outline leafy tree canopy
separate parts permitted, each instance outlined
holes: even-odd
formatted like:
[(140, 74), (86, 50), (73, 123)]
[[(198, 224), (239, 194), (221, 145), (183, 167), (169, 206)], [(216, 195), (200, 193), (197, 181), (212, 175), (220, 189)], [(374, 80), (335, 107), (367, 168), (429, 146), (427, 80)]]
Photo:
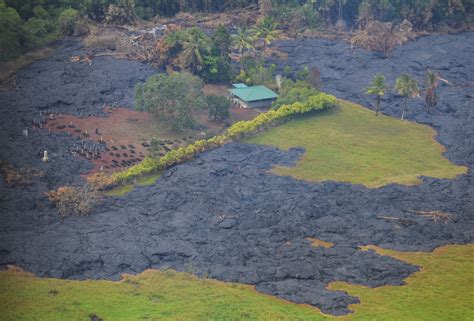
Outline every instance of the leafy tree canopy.
[(213, 95), (210, 95), (206, 97), (208, 109), (209, 109), (209, 119), (214, 120), (224, 120), (230, 117), (230, 112), (229, 114), (230, 103), (229, 101), (226, 97)]
[(313, 88), (308, 82), (299, 80), (295, 82), (289, 79), (284, 79), (281, 87), (279, 92), (279, 96), (272, 106), (274, 108), (278, 108), (283, 105), (287, 105), (292, 104), (297, 102), (304, 103), (308, 101), (309, 97), (313, 96), (317, 96), (320, 92), (319, 90)]
[(202, 91), (203, 87), (203, 82), (198, 77), (186, 72), (174, 73), (172, 75), (158, 74), (149, 77), (145, 83), (137, 85), (135, 89), (136, 93), (136, 101), (138, 109), (150, 112), (156, 117), (161, 120), (169, 122), (175, 130), (182, 130), (188, 128), (194, 128), (197, 124), (193, 117), (193, 112), (205, 106), (205, 98)]

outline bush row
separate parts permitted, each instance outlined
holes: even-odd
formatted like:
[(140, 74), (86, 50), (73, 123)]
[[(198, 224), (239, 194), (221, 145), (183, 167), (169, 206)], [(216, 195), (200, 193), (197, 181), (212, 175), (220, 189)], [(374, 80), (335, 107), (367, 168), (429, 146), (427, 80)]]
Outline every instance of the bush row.
[(323, 93), (309, 97), (305, 103), (298, 102), (288, 105), (283, 105), (276, 110), (269, 110), (268, 112), (262, 113), (253, 119), (248, 121), (241, 121), (234, 124), (223, 133), (206, 140), (198, 140), (186, 147), (182, 147), (171, 151), (160, 158), (147, 157), (140, 163), (127, 169), (127, 170), (113, 174), (116, 183), (126, 182), (145, 174), (149, 174), (163, 170), (175, 165), (183, 163), (192, 159), (198, 154), (205, 151), (221, 146), (233, 139), (238, 139), (255, 133), (263, 129), (276, 124), (293, 116), (304, 114), (315, 111), (321, 111), (337, 105), (337, 100), (334, 96)]

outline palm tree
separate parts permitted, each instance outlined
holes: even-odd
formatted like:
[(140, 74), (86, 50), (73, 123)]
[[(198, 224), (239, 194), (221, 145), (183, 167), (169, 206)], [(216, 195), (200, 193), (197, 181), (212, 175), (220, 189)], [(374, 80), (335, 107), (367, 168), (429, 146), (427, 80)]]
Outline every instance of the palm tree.
[(245, 50), (253, 50), (254, 48), (254, 39), (249, 29), (248, 29), (244, 26), (242, 27), (238, 27), (237, 30), (236, 34), (233, 34), (231, 38), (232, 38), (233, 48), (238, 50), (241, 55)]
[(378, 116), (381, 104), (381, 99), (385, 94), (387, 87), (386, 81), (384, 75), (378, 74), (380, 75), (375, 75), (369, 86), (368, 88), (367, 86), (365, 93), (371, 95), (376, 95), (376, 114), (374, 115)]
[(206, 35), (201, 29), (197, 28), (190, 28), (185, 34), (181, 41), (182, 51), (180, 55), (181, 63), (185, 66), (190, 68), (193, 73), (201, 69), (204, 63), (204, 57), (206, 53), (210, 51), (210, 46), (209, 39)]
[(402, 74), (398, 79), (397, 77), (395, 88), (398, 92), (398, 94), (404, 97), (404, 104), (401, 119), (402, 120), (404, 119), (405, 111), (407, 106), (408, 98), (414, 98), (419, 97), (419, 90), (417, 82), (407, 74)]
[(432, 71), (429, 69), (427, 70), (426, 79), (426, 83), (427, 87), (425, 99), (427, 109), (428, 113), (431, 109), (431, 108), (436, 107), (437, 103), (437, 95), (436, 91), (440, 80), (441, 81), (450, 84), (447, 80), (440, 77), (437, 73)]
[(268, 17), (264, 17), (254, 28), (255, 37), (262, 40), (263, 42), (263, 51), (265, 51), (265, 47), (275, 40), (279, 38), (281, 32), (282, 31), (277, 29), (277, 24), (270, 18)]

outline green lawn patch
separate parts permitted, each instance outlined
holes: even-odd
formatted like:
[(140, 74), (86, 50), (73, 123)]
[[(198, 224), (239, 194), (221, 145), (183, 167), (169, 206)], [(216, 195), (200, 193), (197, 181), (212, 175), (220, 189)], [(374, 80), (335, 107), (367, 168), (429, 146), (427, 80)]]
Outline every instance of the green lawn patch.
[(105, 320), (217, 320), (323, 320), (323, 315), (312, 307), (293, 304), (276, 298), (258, 293), (250, 286), (220, 282), (208, 279), (199, 279), (189, 274), (170, 271), (148, 270), (137, 276), (127, 276), (120, 282), (90, 280), (84, 281), (75, 281), (55, 279), (37, 278), (24, 272), (4, 271), (0, 272), (0, 320), (49, 320), (89, 320), (89, 315), (93, 314)]
[(316, 182), (330, 180), (359, 184), (374, 188), (393, 183), (412, 185), (420, 183), (419, 175), (440, 178), (452, 178), (467, 171), (467, 167), (454, 165), (443, 156), (444, 147), (434, 139), (436, 132), (431, 127), (382, 115), (375, 117), (374, 112), (359, 105), (340, 99), (340, 106), (309, 117), (296, 119), (249, 138), (246, 142), (276, 146), (282, 149), (288, 149), (292, 147), (304, 147), (307, 151), (294, 167), (275, 166), (274, 172), (278, 174)]
[(432, 253), (418, 252), (400, 252), (382, 249), (374, 246), (370, 246), (365, 248), (374, 250), (381, 255), (386, 255), (422, 267), (421, 271), (413, 274), (405, 280), (406, 286), (386, 286), (373, 289), (362, 286), (339, 282), (335, 282), (330, 285), (330, 289), (345, 291), (351, 295), (359, 297), (362, 303), (349, 306), (356, 313), (341, 318), (341, 320), (457, 320), (471, 320), (474, 313), (474, 245), (452, 245), (435, 249)]
[(250, 286), (198, 278), (189, 274), (166, 271), (148, 270), (136, 276), (127, 275), (119, 282), (96, 280), (76, 281), (36, 277), (16, 269), (0, 272), (0, 320), (88, 320), (91, 313), (106, 320), (273, 320), (450, 320), (470, 320), (474, 312), (473, 303), (474, 295), (474, 244), (466, 245), (450, 245), (437, 249), (431, 253), (417, 252), (398, 252), (370, 246), (364, 248), (422, 267), (420, 271), (407, 278), (405, 286), (385, 286), (374, 289), (342, 282), (334, 282), (328, 286), (333, 290), (341, 290), (360, 298), (361, 303), (349, 306), (355, 313), (340, 317), (327, 316), (311, 306), (295, 304), (257, 292)]

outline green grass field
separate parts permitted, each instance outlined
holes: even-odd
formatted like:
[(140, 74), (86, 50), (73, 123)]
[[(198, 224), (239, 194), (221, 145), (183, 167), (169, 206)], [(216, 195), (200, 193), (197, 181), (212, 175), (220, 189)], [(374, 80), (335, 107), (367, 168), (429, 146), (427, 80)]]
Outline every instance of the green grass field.
[(387, 255), (422, 267), (421, 271), (407, 277), (405, 286), (387, 286), (373, 289), (340, 282), (331, 283), (328, 288), (342, 290), (361, 299), (361, 303), (350, 307), (356, 312), (339, 318), (322, 314), (317, 309), (304, 305), (298, 305), (259, 293), (249, 286), (196, 278), (188, 274), (165, 271), (148, 270), (137, 276), (126, 276), (121, 282), (103, 281), (76, 281), (42, 278), (37, 278), (27, 273), (16, 270), (0, 271), (0, 321), (15, 320), (90, 320), (89, 316), (93, 314), (105, 320), (289, 320), (452, 320), (460, 321), (471, 320), (474, 313), (474, 244), (441, 247), (432, 253), (399, 252), (370, 247), (382, 255)]
[(351, 295), (359, 297), (362, 303), (349, 307), (355, 311), (354, 317), (347, 316), (340, 319), (345, 320), (457, 320), (473, 320), (474, 312), (474, 245), (455, 245), (447, 246), (436, 249), (431, 253), (419, 252), (400, 252), (387, 250), (372, 246), (365, 247), (374, 250), (381, 255), (386, 255), (422, 267), (422, 271), (413, 274), (405, 280), (406, 286), (386, 286), (373, 289), (362, 286), (349, 284), (341, 282), (335, 282), (330, 285), (330, 289), (337, 290), (343, 290)]
[(467, 171), (467, 167), (454, 165), (442, 155), (444, 148), (434, 138), (436, 132), (430, 127), (381, 115), (376, 118), (373, 112), (356, 104), (340, 100), (340, 107), (310, 117), (293, 120), (283, 125), (275, 127), (248, 139), (249, 143), (272, 145), (284, 149), (295, 147), (303, 147), (307, 150), (295, 167), (274, 167), (274, 173), (310, 181), (321, 181), (330, 180), (360, 184), (373, 188), (392, 183), (411, 185), (419, 183), (419, 176), (428, 176), (438, 178), (452, 178)]

